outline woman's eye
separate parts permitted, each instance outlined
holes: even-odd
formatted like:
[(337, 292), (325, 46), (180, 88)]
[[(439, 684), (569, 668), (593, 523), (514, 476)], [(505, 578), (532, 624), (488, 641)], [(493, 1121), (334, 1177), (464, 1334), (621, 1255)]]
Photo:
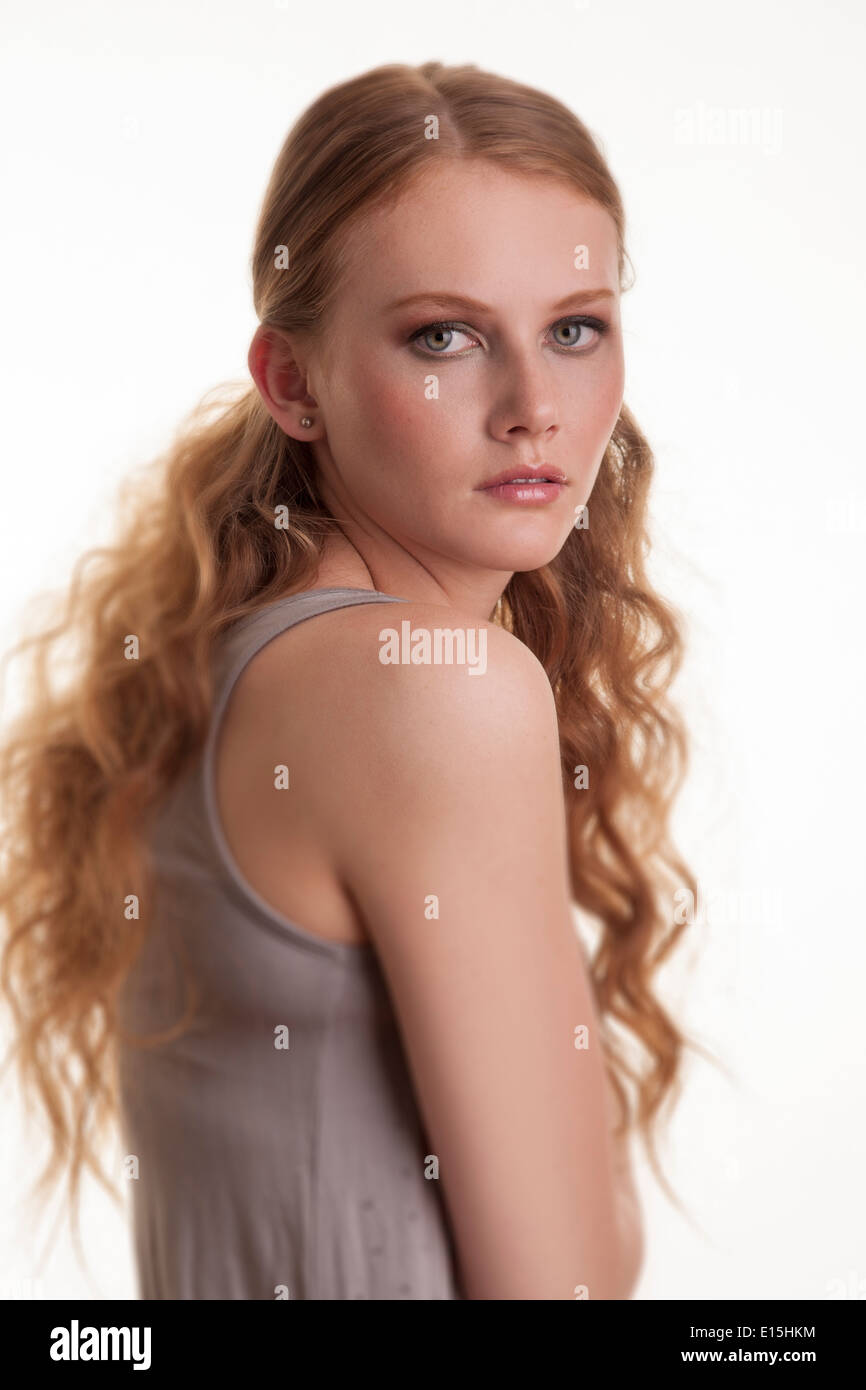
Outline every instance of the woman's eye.
[[(420, 346), (425, 355), (454, 356), (463, 355), (462, 351), (447, 351), (453, 346), (455, 335), (474, 339), (474, 335), (462, 325), (449, 322), (438, 322), (424, 326), (411, 335), (410, 342)], [(608, 326), (604, 321), (594, 318), (582, 317), (563, 320), (554, 325), (553, 333), (561, 331), (569, 336), (566, 342), (557, 342), (557, 346), (564, 351), (570, 351), (575, 355), (593, 345), (595, 341), (607, 331)]]
[(570, 348), (585, 348), (596, 340), (588, 335), (594, 332), (598, 337), (606, 331), (607, 325), (596, 319), (581, 318), (565, 320), (556, 325), (554, 331), (563, 330), (574, 335), (568, 342), (560, 345)]
[(416, 342), (420, 339), (429, 339), (434, 341), (426, 344), (432, 355), (443, 355), (443, 349), (447, 349), (451, 346), (455, 333), (467, 337), (471, 336), (457, 324), (445, 323), (437, 323), (426, 326), (413, 335), (411, 341)]

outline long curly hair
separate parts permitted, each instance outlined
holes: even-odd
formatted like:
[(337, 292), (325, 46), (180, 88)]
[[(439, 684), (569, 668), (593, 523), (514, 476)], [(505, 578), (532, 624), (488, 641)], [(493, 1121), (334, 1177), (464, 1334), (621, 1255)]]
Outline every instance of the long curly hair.
[[(215, 387), (187, 415), (164, 454), (125, 480), (120, 489), (116, 543), (83, 554), (48, 621), (4, 657), (30, 654), (23, 707), (0, 746), (0, 779), (5, 853), (0, 882), (4, 939), (0, 985), (14, 1018), (12, 1048), (25, 1098), (37, 1097), (49, 1123), (50, 1156), (34, 1190), (41, 1197), (65, 1169), (74, 1228), (85, 1165), (116, 1200), (118, 1193), (100, 1161), (100, 1142), (117, 1114), (117, 997), (147, 933), (150, 874), (144, 829), (173, 783), (203, 748), (212, 706), (210, 659), (215, 641), (229, 624), (314, 580), (325, 537), (340, 530), (318, 494), (312, 449), (281, 431), (249, 380)], [(665, 1188), (653, 1142), (663, 1100), (679, 1094), (685, 1038), (652, 991), (652, 978), (688, 923), (673, 906), (678, 889), (697, 897), (696, 881), (669, 841), (668, 820), (688, 763), (687, 736), (667, 696), (683, 655), (683, 617), (654, 592), (647, 578), (647, 501), (654, 465), (649, 445), (624, 405), (590, 496), (591, 525), (575, 527), (556, 558), (536, 571), (513, 574), (495, 618), (531, 649), (548, 672), (558, 712), (573, 902), (593, 919), (599, 934), (587, 960), (602, 1025), (605, 1063), (619, 1107), (618, 1132), (638, 1129)], [(608, 211), (617, 228), (621, 288), (627, 259), (621, 198), (594, 137), (569, 108), (547, 94), (473, 66), (384, 65), (327, 90), (297, 119), (278, 155), (260, 211), (251, 263), (254, 306), (261, 323), (291, 333), (317, 333), (340, 289), (345, 250), (356, 220), (442, 158), (482, 158), (517, 173), (556, 178)], [(58, 682), (63, 649), (68, 649), (70, 679)], [(422, 138), (432, 115), (438, 121), (438, 139)]]

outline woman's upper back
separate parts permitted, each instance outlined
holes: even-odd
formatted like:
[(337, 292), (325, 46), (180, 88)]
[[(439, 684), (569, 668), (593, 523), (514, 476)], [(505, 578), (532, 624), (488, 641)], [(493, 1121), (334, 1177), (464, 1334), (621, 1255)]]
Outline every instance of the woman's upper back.
[[(241, 639), (239, 668), (216, 710), (212, 740), (213, 816), (239, 873), (272, 908), (328, 941), (372, 945), (368, 929), (345, 879), (346, 860), (357, 852), (376, 857), (365, 810), (366, 756), (377, 761), (392, 728), (405, 720), (412, 729), (426, 699), (446, 700), (454, 718), (460, 717), (460, 689), (469, 669), (464, 665), (453, 682), (437, 663), (382, 662), (387, 632), (400, 632), (407, 622), (412, 632), (456, 626), (446, 609), (401, 599), (399, 613), (380, 591), (336, 587), (312, 590), (271, 606), (272, 617), (244, 624), (247, 634), (260, 630), (251, 656), (249, 639)], [(524, 646), (490, 623), (473, 624), (497, 644), (498, 663), (538, 664)], [(479, 695), (486, 702), (489, 683)]]
[[(486, 676), (487, 643), (494, 643), (499, 671), (477, 688), (478, 704), (486, 705), (492, 683), (501, 684), (507, 670), (520, 685), (520, 671), (535, 665), (538, 687), (545, 699), (546, 677), (527, 649), (493, 624), (456, 618), (443, 607), (402, 600), (399, 615), (380, 591), (339, 587), (309, 591), (272, 606), (274, 622), (291, 622), (255, 651), (232, 681), (223, 710), (218, 708), (212, 758), (215, 817), (236, 868), (265, 901), (324, 940), (372, 945), (369, 930), (345, 877), (348, 861), (357, 854), (376, 856), (366, 811), (367, 755), (378, 763), (393, 728), (425, 721), (424, 702), (430, 700), (450, 718), (459, 718), (463, 683)], [(454, 678), (449, 677), (431, 642), (431, 661), (413, 661), (402, 631), (407, 625), (412, 634), (449, 630), (471, 634), (468, 651), (452, 647)], [(389, 634), (399, 634), (395, 660), (383, 661)], [(436, 798), (435, 777), (425, 794)], [(468, 676), (474, 649), (476, 672)], [(483, 653), (476, 650), (482, 632)], [(447, 746), (436, 755), (448, 758)]]
[(335, 872), (329, 837), (329, 806), (333, 798), (345, 794), (332, 754), (332, 741), (359, 714), (352, 696), (365, 674), (362, 656), (370, 633), (369, 606), (375, 607), (374, 627), (391, 621), (392, 598), (374, 591), (337, 587), (308, 591), (273, 606), (268, 632), (279, 622), (281, 629), (250, 654), (249, 644), (241, 647), (242, 666), (232, 683), (218, 728), (213, 731), (213, 812), (238, 871), (275, 910), (324, 940), (369, 947), (369, 934)]

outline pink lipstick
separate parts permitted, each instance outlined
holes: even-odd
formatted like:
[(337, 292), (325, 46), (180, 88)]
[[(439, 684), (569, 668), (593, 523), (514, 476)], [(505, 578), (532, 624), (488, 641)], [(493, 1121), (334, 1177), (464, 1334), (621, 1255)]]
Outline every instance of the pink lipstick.
[(561, 493), (568, 480), (560, 470), (539, 464), (535, 470), (511, 468), (490, 479), (478, 489), (497, 499), (520, 503), (548, 502), (556, 499)]

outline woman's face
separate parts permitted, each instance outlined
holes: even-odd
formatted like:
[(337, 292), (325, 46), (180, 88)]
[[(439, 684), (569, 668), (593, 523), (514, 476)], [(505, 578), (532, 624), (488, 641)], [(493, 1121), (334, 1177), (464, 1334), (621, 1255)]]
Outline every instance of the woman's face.
[[(324, 496), (335, 516), (356, 523), (348, 532), (375, 573), (405, 577), (408, 555), (450, 595), (471, 588), (485, 571), (499, 593), (514, 571), (534, 570), (557, 556), (575, 522), (577, 508), (588, 500), (622, 403), (624, 378), (615, 224), (607, 212), (554, 180), (516, 175), (485, 162), (449, 160), (415, 180), (398, 201), (369, 215), (351, 238), (347, 270), (327, 325), (327, 336), (305, 359), (307, 390), (314, 399), (317, 435), (313, 444)], [(484, 483), (507, 469), (528, 477), (560, 470), (568, 481), (547, 500), (519, 501), (483, 490)], [(403, 552), (396, 569), (387, 562), (389, 545)]]

